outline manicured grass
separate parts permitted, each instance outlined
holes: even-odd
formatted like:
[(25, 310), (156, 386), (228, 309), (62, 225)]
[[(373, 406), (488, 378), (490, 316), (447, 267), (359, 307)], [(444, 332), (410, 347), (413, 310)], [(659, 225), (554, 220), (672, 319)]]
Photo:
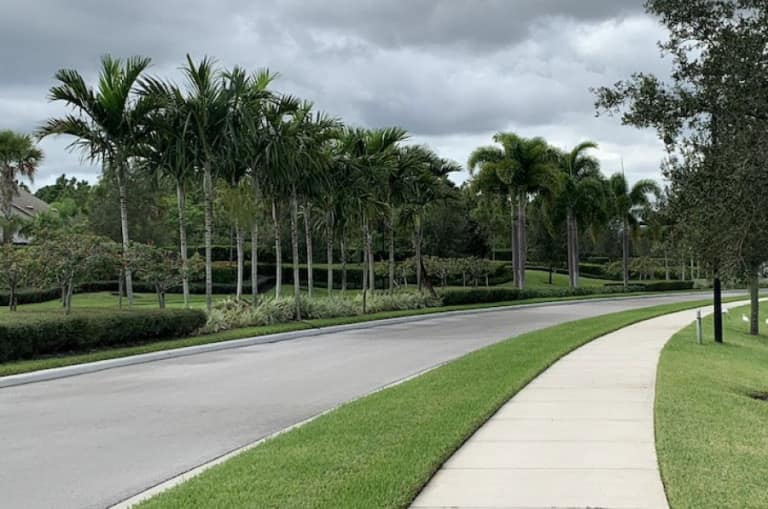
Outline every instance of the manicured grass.
[[(278, 333), (392, 318), (432, 314), (451, 311), (469, 310), (565, 301), (576, 301), (600, 298), (616, 298), (617, 294), (594, 295), (559, 298), (540, 298), (505, 302), (447, 306), (422, 309), (392, 311), (359, 316), (320, 319), (235, 329), (217, 333), (109, 349), (97, 350), (86, 353), (63, 355), (38, 359), (0, 363), (0, 376), (4, 376), (73, 365), (153, 352)], [(47, 313), (63, 313), (57, 306), (48, 307), (50, 302), (25, 306), (15, 313), (9, 313), (4, 307), (0, 312), (0, 321), (5, 320), (33, 319), (40, 316), (41, 311)], [(74, 309), (73, 313), (91, 314), (96, 313), (112, 313), (114, 309), (110, 300), (114, 297), (106, 293), (80, 295), (86, 302), (91, 301), (95, 307), (79, 309)], [(658, 294), (645, 292), (640, 294), (627, 294), (628, 297), (643, 295), (651, 296)]]
[[(564, 287), (568, 287), (568, 276), (565, 274), (552, 273), (552, 284), (549, 284), (549, 273), (545, 271), (535, 270), (526, 270), (526, 278), (525, 283), (527, 288), (541, 288)], [(579, 280), (581, 287), (598, 287), (610, 283), (616, 283), (618, 282), (608, 280), (591, 278), (581, 276)], [(503, 286), (514, 286), (513, 282), (503, 283)]]
[[(749, 313), (745, 309), (731, 310), (724, 321), (726, 343), (719, 345), (713, 342), (711, 317), (704, 321), (705, 345), (696, 345), (694, 327), (689, 327), (674, 336), (662, 352), (658, 375), (656, 402), (656, 439), (658, 455), (665, 487), (672, 509), (697, 508), (768, 508), (768, 402), (752, 398), (755, 393), (768, 393), (768, 338), (764, 329), (758, 337), (747, 335), (747, 323), (742, 322), (742, 313)], [(763, 312), (759, 323), (765, 329), (764, 321), (768, 314)]]
[(407, 382), (347, 404), (299, 428), (279, 436), (212, 469), (195, 478), (140, 505), (144, 509), (247, 507), (271, 508), (294, 507), (375, 508), (405, 508), (445, 460), (507, 400), (556, 360), (580, 345), (616, 329), (654, 316), (703, 304), (690, 302), (633, 310), (580, 320), (522, 335), (477, 351)]

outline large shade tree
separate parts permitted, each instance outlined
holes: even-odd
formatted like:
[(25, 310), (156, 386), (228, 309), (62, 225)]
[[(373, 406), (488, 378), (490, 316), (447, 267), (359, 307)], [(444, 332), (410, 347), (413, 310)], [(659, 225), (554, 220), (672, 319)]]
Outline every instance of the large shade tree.
[[(50, 100), (63, 103), (72, 109), (73, 113), (46, 121), (39, 129), (40, 136), (65, 134), (76, 138), (70, 147), (82, 150), (89, 159), (101, 161), (105, 173), (114, 176), (118, 184), (122, 242), (124, 251), (129, 249), (128, 190), (127, 184), (130, 161), (136, 154), (136, 149), (148, 116), (157, 107), (152, 98), (136, 94), (136, 88), (142, 74), (150, 63), (150, 58), (134, 57), (123, 60), (108, 55), (103, 57), (96, 87), (89, 87), (83, 77), (77, 70), (61, 69), (55, 75), (58, 84), (51, 88), (49, 95)], [(133, 302), (133, 294), (131, 270), (125, 272), (126, 287), (129, 303)]]

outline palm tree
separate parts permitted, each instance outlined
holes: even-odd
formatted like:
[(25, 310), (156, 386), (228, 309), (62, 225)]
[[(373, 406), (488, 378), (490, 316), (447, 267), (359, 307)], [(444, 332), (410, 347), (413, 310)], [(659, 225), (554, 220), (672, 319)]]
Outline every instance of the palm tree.
[[(424, 266), (422, 249), (423, 243), (424, 226), (423, 222), (428, 206), (442, 197), (443, 191), (449, 173), (460, 171), (461, 167), (456, 162), (440, 158), (426, 146), (412, 146), (404, 149), (412, 154), (406, 156), (412, 159), (411, 171), (406, 180), (407, 184), (406, 197), (406, 216), (409, 216), (414, 228), (414, 246), (416, 265), (416, 275), (418, 291), (422, 291)], [(430, 284), (429, 289), (433, 291)]]
[(579, 144), (570, 151), (560, 154), (559, 162), (563, 180), (562, 187), (559, 197), (566, 211), (567, 252), (569, 285), (573, 289), (579, 286), (579, 224), (581, 220), (588, 221), (595, 218), (605, 207), (602, 178), (597, 159), (587, 154), (589, 150), (595, 149), (599, 146), (593, 141), (586, 141)]
[(182, 92), (175, 85), (153, 78), (148, 78), (142, 81), (141, 93), (151, 97), (160, 106), (149, 116), (148, 127), (142, 146), (142, 155), (152, 171), (157, 171), (174, 182), (176, 188), (179, 229), (179, 248), (182, 273), (182, 288), (185, 307), (189, 307), (188, 246), (186, 224), (186, 189), (194, 174), (194, 150), (196, 141)]
[(614, 215), (621, 223), (622, 229), (623, 278), (624, 287), (628, 287), (629, 279), (630, 235), (632, 229), (636, 228), (639, 224), (637, 213), (644, 207), (649, 206), (650, 202), (648, 195), (653, 194), (657, 196), (660, 194), (660, 188), (653, 180), (647, 179), (640, 180), (630, 187), (623, 172), (613, 174), (608, 181), (611, 192)]
[[(39, 129), (39, 136), (66, 134), (77, 138), (70, 146), (84, 150), (89, 159), (102, 161), (103, 169), (114, 174), (118, 185), (123, 249), (127, 253), (130, 244), (127, 205), (127, 175), (130, 159), (133, 155), (148, 115), (155, 109), (156, 105), (152, 98), (134, 94), (140, 76), (150, 63), (150, 58), (132, 57), (123, 61), (107, 55), (101, 58), (101, 67), (96, 89), (89, 88), (79, 72), (69, 69), (61, 69), (54, 75), (59, 84), (51, 88), (49, 95), (50, 100), (63, 102), (76, 112), (63, 117), (49, 119)], [(126, 270), (125, 275), (129, 305), (133, 300), (132, 277), (130, 270)]]
[(476, 149), (470, 156), (467, 166), (472, 174), (477, 167), (495, 173), (498, 180), (506, 186), (510, 205), (510, 215), (513, 243), (513, 265), (517, 287), (523, 289), (525, 282), (525, 270), (527, 254), (527, 209), (529, 195), (556, 188), (558, 184), (556, 165), (556, 154), (543, 138), (523, 138), (512, 133), (500, 132), (493, 136), (493, 141), (501, 146), (487, 146)]
[(19, 134), (9, 130), (1, 130), (0, 135), (0, 213), (3, 219), (3, 225), (0, 231), (3, 243), (8, 244), (12, 243), (13, 235), (11, 226), (12, 203), (13, 199), (19, 192), (19, 179), (25, 177), (32, 180), (43, 157), (42, 151), (36, 147), (31, 137), (27, 135)]
[(182, 69), (186, 77), (187, 93), (185, 100), (185, 108), (189, 116), (189, 120), (197, 142), (195, 150), (197, 168), (202, 171), (204, 202), (204, 222), (206, 307), (210, 311), (212, 304), (212, 256), (214, 173), (221, 169), (216, 166), (222, 160), (224, 143), (228, 134), (227, 125), (230, 103), (227, 89), (223, 85), (222, 76), (212, 59), (205, 57), (196, 65), (188, 54), (187, 63)]

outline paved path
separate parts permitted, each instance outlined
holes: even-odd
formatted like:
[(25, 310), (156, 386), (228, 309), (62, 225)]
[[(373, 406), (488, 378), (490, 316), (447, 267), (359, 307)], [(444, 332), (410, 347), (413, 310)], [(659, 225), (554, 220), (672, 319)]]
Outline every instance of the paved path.
[(375, 389), (510, 336), (567, 321), (627, 309), (702, 298), (702, 294), (669, 296), (506, 309), (460, 316), (435, 316), (423, 321), (324, 334), (315, 337), (214, 352), (118, 368), (73, 377), (0, 389), (0, 508), (100, 508), (113, 504), (221, 455)]
[(552, 509), (557, 508), (664, 509), (668, 507), (657, 464), (654, 439), (654, 404), (656, 369), (661, 349), (671, 336), (693, 320), (693, 311), (685, 311), (642, 322), (607, 335), (579, 348), (556, 363), (511, 399), (446, 462), (412, 505), (413, 509), (456, 508)]

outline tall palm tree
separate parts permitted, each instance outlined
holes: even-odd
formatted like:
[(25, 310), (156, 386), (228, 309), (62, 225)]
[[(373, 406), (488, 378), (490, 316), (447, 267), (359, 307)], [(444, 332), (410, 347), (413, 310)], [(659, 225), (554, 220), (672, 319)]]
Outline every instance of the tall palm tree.
[(558, 180), (556, 164), (557, 159), (555, 151), (541, 138), (524, 138), (512, 133), (499, 132), (492, 139), (498, 146), (487, 146), (476, 149), (470, 156), (467, 166), (472, 174), (477, 167), (496, 173), (497, 178), (506, 186), (510, 205), (510, 216), (513, 241), (513, 265), (517, 287), (523, 289), (525, 284), (525, 269), (527, 258), (527, 208), (530, 195), (558, 187)]
[(569, 287), (574, 288), (579, 287), (579, 224), (581, 220), (587, 221), (595, 216), (605, 208), (604, 189), (598, 160), (586, 152), (599, 147), (596, 143), (591, 141), (585, 141), (575, 146), (571, 151), (560, 154), (559, 164), (562, 175), (562, 186), (559, 197), (566, 211), (567, 255), (569, 280)]
[(227, 89), (223, 85), (222, 73), (217, 69), (214, 60), (205, 57), (196, 64), (188, 54), (186, 64), (182, 70), (186, 78), (186, 90), (185, 105), (197, 144), (195, 151), (196, 157), (196, 166), (202, 173), (204, 200), (204, 223), (206, 307), (210, 311), (212, 304), (212, 246), (213, 224), (214, 176), (222, 169), (217, 166), (223, 158), (223, 148), (228, 134), (227, 125), (230, 103)]
[(3, 219), (3, 225), (1, 231), (3, 243), (8, 244), (12, 242), (13, 234), (11, 227), (12, 201), (19, 191), (19, 179), (23, 177), (32, 180), (43, 157), (42, 151), (36, 147), (31, 137), (23, 134), (19, 134), (9, 130), (1, 130), (0, 135), (0, 215)]
[(189, 306), (188, 248), (186, 222), (186, 199), (187, 187), (194, 176), (194, 153), (196, 141), (182, 92), (173, 84), (154, 78), (147, 78), (142, 81), (140, 93), (151, 97), (160, 106), (149, 117), (147, 130), (143, 140), (141, 153), (151, 171), (158, 171), (175, 184), (177, 197), (177, 209), (179, 225), (179, 247), (182, 272), (182, 288), (185, 307)]
[[(49, 100), (62, 102), (74, 110), (74, 114), (48, 120), (37, 130), (40, 136), (64, 134), (77, 138), (69, 147), (83, 149), (89, 159), (102, 161), (103, 169), (114, 174), (118, 184), (123, 250), (127, 253), (130, 244), (127, 204), (127, 175), (130, 159), (133, 155), (148, 115), (156, 108), (156, 104), (151, 97), (137, 96), (134, 92), (141, 75), (150, 63), (150, 58), (134, 57), (123, 60), (107, 56), (102, 57), (98, 83), (95, 89), (89, 88), (81, 74), (75, 70), (61, 68), (54, 77), (60, 83), (50, 89)], [(125, 279), (129, 305), (133, 300), (132, 275), (130, 270), (125, 271)]]
[(613, 174), (608, 181), (611, 192), (614, 215), (621, 223), (622, 229), (623, 278), (624, 288), (629, 285), (629, 271), (630, 239), (631, 231), (639, 225), (638, 212), (650, 204), (649, 194), (660, 195), (660, 188), (653, 180), (647, 179), (640, 180), (630, 187), (623, 172)]
[(422, 249), (424, 232), (424, 219), (428, 206), (442, 197), (448, 175), (461, 170), (460, 165), (456, 162), (441, 158), (427, 147), (423, 146), (411, 146), (404, 149), (413, 153), (409, 156), (415, 160), (411, 167), (411, 172), (406, 179), (407, 185), (406, 196), (406, 210), (405, 215), (410, 217), (414, 230), (414, 246), (416, 265), (416, 275), (418, 291), (422, 290), (424, 279), (423, 275), (424, 265)]

